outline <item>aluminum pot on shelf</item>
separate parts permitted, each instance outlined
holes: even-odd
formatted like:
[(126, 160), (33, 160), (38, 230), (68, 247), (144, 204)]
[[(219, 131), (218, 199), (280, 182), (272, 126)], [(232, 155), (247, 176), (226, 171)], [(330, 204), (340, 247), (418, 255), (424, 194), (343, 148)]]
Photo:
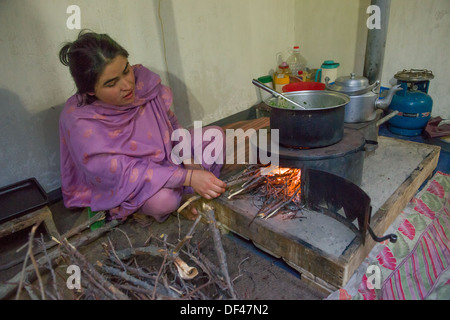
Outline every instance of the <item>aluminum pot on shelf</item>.
[(350, 102), (346, 105), (344, 122), (349, 123), (365, 122), (374, 120), (377, 116), (376, 110), (379, 109), (385, 110), (389, 105), (395, 92), (401, 90), (399, 85), (390, 88), (386, 97), (380, 99), (379, 87), (380, 81), (378, 80), (370, 85), (368, 79), (362, 76), (356, 76), (355, 73), (351, 73), (350, 76), (345, 76), (337, 78), (333, 84), (329, 84), (329, 80), (325, 79), (326, 90), (342, 93), (348, 95), (350, 98)]

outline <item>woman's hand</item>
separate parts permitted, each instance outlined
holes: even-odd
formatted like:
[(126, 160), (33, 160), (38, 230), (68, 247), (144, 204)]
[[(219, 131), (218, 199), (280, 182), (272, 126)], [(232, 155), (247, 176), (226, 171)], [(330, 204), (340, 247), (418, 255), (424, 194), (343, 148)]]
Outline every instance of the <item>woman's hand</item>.
[(198, 194), (206, 199), (211, 199), (219, 197), (225, 191), (226, 183), (219, 179), (212, 173), (208, 171), (202, 170), (190, 170), (187, 174), (185, 184), (187, 186), (191, 186)]

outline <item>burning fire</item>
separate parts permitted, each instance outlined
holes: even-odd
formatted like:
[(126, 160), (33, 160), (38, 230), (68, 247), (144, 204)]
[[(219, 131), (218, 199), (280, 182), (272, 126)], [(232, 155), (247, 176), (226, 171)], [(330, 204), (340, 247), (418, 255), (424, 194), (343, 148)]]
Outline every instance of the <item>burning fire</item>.
[(266, 175), (279, 175), (283, 174), (287, 171), (291, 169), (291, 168), (282, 167), (278, 166), (274, 166), (270, 165), (272, 166), (268, 166), (261, 169), (261, 174)]
[(241, 189), (229, 195), (229, 199), (237, 194), (251, 192), (263, 199), (263, 204), (257, 215), (258, 216), (267, 219), (276, 214), (282, 212), (292, 212), (301, 209), (301, 169), (295, 168), (290, 168), (274, 166), (270, 166), (260, 168), (250, 174), (248, 179), (241, 187)]
[[(300, 201), (301, 174), (301, 169), (295, 168), (276, 167), (271, 169), (267, 176), (266, 186), (270, 189), (274, 189), (276, 195), (281, 194), (287, 197), (291, 197), (293, 202)], [(272, 194), (271, 193), (268, 189), (268, 194)]]

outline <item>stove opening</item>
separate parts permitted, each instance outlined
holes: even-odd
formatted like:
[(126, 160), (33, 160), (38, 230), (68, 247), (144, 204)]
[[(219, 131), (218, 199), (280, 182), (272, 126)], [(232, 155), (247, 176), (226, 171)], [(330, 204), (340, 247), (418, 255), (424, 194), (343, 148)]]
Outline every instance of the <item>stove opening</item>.
[(247, 168), (239, 177), (245, 181), (237, 190), (229, 193), (229, 199), (240, 194), (250, 193), (262, 203), (261, 207), (249, 225), (257, 218), (268, 219), (276, 215), (283, 215), (283, 220), (292, 219), (302, 219), (302, 210), (306, 207), (316, 212), (324, 214), (333, 218), (346, 226), (361, 238), (362, 243), (365, 244), (367, 231), (374, 240), (380, 242), (388, 239), (392, 242), (396, 241), (396, 235), (389, 235), (380, 238), (376, 236), (370, 227), (371, 205), (370, 197), (358, 186), (350, 181), (328, 172), (307, 168), (300, 168), (265, 166), (253, 166)]

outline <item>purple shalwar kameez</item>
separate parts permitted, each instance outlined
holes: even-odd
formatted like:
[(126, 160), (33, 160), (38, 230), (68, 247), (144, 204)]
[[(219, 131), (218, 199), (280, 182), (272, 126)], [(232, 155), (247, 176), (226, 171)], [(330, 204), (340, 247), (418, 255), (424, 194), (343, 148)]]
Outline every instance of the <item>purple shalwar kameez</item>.
[[(139, 210), (154, 217), (159, 221), (163, 221), (179, 206), (183, 193), (193, 192), (192, 188), (183, 187), (187, 172), (184, 166), (170, 156), (176, 142), (172, 141), (172, 131), (181, 128), (174, 113), (170, 109), (173, 97), (170, 89), (162, 84), (159, 76), (140, 64), (133, 66), (135, 77), (135, 99), (133, 103), (123, 106), (111, 105), (98, 100), (90, 104), (79, 106), (81, 97), (77, 94), (68, 99), (60, 117), (60, 139), (62, 190), (65, 206), (69, 208), (90, 207), (93, 211), (108, 210), (112, 219), (123, 219)], [(218, 127), (208, 127), (215, 130), (221, 138), (201, 142), (203, 150), (207, 145), (220, 143), (221, 152), (211, 155), (205, 154), (202, 160), (203, 168), (212, 172), (218, 177), (223, 163), (223, 131)]]

